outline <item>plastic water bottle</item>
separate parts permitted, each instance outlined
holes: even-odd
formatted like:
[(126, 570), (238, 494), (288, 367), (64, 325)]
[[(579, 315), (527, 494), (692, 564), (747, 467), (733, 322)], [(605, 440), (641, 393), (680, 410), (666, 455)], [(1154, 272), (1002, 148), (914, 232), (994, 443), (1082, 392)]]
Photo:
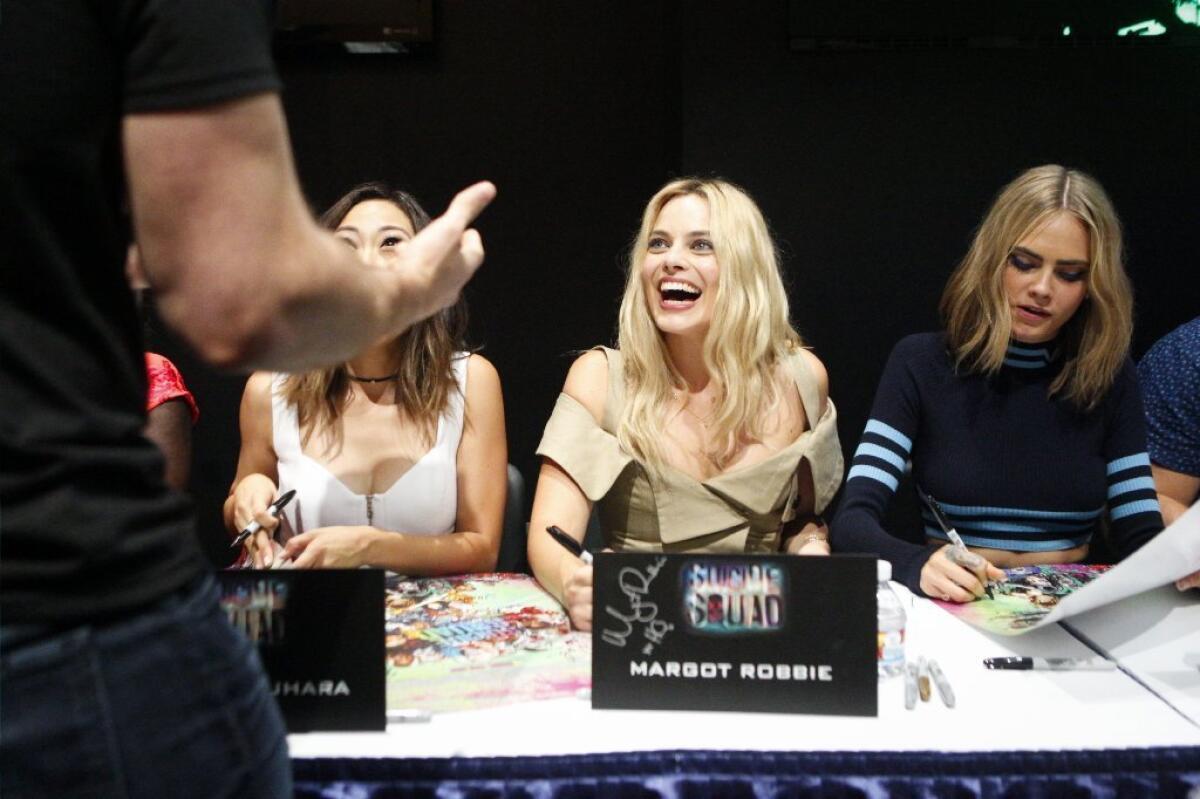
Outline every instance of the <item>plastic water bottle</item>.
[(899, 598), (892, 589), (889, 583), (892, 573), (891, 564), (885, 560), (877, 560), (877, 654), (878, 672), (880, 679), (902, 674), (905, 664), (904, 644), (905, 640), (906, 615)]

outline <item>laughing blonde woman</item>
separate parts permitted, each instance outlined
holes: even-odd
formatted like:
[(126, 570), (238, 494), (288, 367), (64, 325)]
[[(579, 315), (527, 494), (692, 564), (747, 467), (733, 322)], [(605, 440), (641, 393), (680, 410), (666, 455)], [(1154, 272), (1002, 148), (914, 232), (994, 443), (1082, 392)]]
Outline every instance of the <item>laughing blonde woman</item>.
[(590, 628), (593, 571), (545, 533), (552, 524), (581, 542), (595, 502), (606, 546), (619, 551), (828, 554), (827, 530), (819, 515), (841, 482), (842, 461), (826, 371), (790, 324), (787, 298), (773, 244), (760, 210), (743, 190), (725, 181), (688, 179), (669, 183), (649, 201), (632, 250), (618, 324), (618, 349), (596, 348), (580, 356), (571, 367), (538, 451), (543, 460), (532, 511), (528, 549), (533, 570), (540, 583), (564, 604), (577, 628)]

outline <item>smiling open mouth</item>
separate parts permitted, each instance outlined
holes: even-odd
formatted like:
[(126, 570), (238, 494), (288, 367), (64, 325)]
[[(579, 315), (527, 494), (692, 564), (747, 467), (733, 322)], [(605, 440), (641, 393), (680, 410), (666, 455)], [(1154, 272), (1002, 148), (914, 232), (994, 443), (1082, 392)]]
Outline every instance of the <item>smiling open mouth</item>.
[(664, 304), (672, 307), (692, 304), (701, 296), (702, 290), (690, 283), (674, 280), (664, 280), (659, 285), (660, 295)]

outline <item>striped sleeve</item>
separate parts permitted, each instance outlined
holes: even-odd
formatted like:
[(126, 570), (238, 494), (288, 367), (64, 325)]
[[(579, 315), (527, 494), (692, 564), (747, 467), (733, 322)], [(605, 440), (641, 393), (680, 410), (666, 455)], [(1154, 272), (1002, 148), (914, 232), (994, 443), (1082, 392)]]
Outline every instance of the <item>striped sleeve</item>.
[(1146, 446), (1146, 429), (1142, 400), (1132, 363), (1128, 361), (1114, 385), (1112, 396), (1113, 405), (1105, 443), (1107, 506), (1112, 541), (1120, 558), (1126, 557), (1162, 530), (1163, 524)]
[(920, 399), (911, 359), (922, 354), (914, 348), (912, 339), (904, 339), (894, 348), (882, 375), (868, 421), (852, 460), (839, 510), (831, 526), (831, 540), (834, 551), (872, 553), (891, 562), (894, 578), (919, 594), (920, 569), (936, 548), (913, 544), (893, 536), (884, 529), (882, 521), (907, 466), (920, 422)]
[(896, 490), (900, 478), (904, 473), (912, 450), (912, 439), (895, 427), (872, 416), (867, 423), (859, 445), (854, 454), (850, 471), (847, 479), (864, 478), (883, 484), (892, 492)]

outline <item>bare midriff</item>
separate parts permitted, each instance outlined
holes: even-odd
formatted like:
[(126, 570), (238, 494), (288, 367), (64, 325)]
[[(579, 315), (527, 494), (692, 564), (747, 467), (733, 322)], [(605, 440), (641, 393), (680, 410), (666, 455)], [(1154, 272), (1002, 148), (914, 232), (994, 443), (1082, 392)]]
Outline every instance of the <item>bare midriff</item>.
[[(970, 551), (978, 554), (988, 560), (992, 565), (1003, 569), (1024, 566), (1071, 563), (1081, 562), (1087, 555), (1089, 550), (1087, 543), (1070, 549), (1032, 552), (1017, 552), (998, 549), (969, 547)], [(926, 541), (931, 544), (945, 544), (945, 541), (930, 538)]]

